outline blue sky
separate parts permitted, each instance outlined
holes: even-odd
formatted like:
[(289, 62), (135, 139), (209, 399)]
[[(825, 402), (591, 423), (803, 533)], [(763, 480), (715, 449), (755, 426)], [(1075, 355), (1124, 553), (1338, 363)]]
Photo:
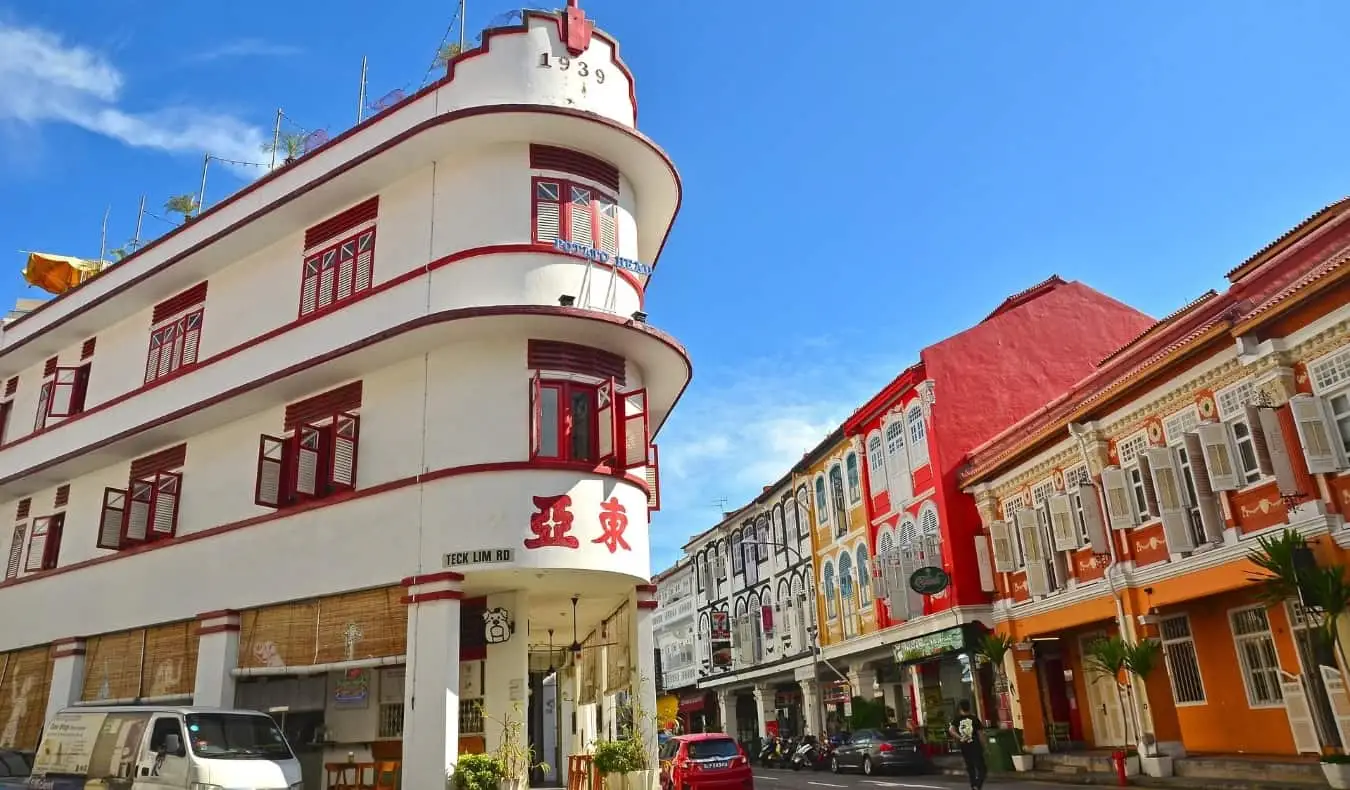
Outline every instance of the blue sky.
[[(851, 410), (917, 357), (918, 349), (975, 322), (1004, 297), (1054, 273), (1077, 279), (1159, 317), (1223, 281), (1223, 273), (1307, 215), (1347, 193), (1345, 136), (1350, 110), (1338, 87), (1350, 3), (1305, 1), (964, 2), (844, 3), (750, 0), (728, 3), (582, 0), (590, 16), (618, 38), (638, 81), (641, 129), (669, 150), (684, 177), (685, 203), (649, 294), (651, 321), (685, 341), (695, 360), (696, 380), (661, 436), (665, 508), (653, 521), (654, 568), (669, 564), (686, 538), (717, 521), (719, 498), (736, 507), (773, 480)], [(225, 4), (166, 4), (149, 0), (0, 0), (0, 256), (13, 274), (0, 278), (0, 307), (23, 295), (20, 248), (96, 256), (102, 212), (111, 204), (110, 247), (130, 237), (140, 194), (157, 210), (167, 196), (197, 189), (202, 152), (258, 162), (277, 106), (299, 127), (339, 132), (354, 122), (360, 58), (370, 57), (370, 95), (419, 86), (453, 13), (454, 1), (406, 3), (394, 13), (350, 0), (296, 6), (241, 0)], [(249, 168), (212, 167), (208, 203), (238, 188)], [(469, 30), (476, 31), (513, 6), (469, 0)], [(169, 227), (147, 218), (148, 236)]]

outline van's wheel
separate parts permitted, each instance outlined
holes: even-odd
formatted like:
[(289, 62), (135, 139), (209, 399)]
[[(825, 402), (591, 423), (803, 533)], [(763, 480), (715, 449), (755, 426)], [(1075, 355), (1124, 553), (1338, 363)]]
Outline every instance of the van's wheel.
[(862, 766), (863, 772), (866, 776), (870, 776), (874, 775), (874, 767), (872, 762), (870, 756), (864, 758)]

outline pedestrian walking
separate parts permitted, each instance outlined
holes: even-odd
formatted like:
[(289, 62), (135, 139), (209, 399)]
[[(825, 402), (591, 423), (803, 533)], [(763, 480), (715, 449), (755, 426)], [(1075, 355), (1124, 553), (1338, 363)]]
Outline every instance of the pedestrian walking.
[(959, 714), (952, 722), (949, 728), (949, 735), (957, 741), (965, 764), (972, 790), (982, 790), (988, 771), (981, 739), (981, 734), (984, 728), (980, 721), (972, 715), (970, 701), (962, 700), (958, 707)]

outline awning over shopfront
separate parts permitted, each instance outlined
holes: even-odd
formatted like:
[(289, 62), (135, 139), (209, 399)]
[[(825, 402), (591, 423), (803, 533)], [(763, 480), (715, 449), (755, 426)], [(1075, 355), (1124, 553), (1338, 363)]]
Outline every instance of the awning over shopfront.
[(704, 709), (706, 702), (706, 694), (702, 693), (696, 694), (687, 694), (680, 697), (679, 704), (679, 712), (684, 713), (700, 711)]

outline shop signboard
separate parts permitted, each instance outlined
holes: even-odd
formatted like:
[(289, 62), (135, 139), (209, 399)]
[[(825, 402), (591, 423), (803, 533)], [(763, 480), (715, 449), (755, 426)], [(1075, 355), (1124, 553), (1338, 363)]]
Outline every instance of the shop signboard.
[(919, 568), (912, 573), (909, 580), (909, 585), (914, 592), (923, 595), (935, 595), (946, 589), (950, 582), (950, 577), (942, 568), (935, 566), (927, 566)]
[(444, 555), (444, 568), (458, 568), (468, 566), (491, 564), (510, 564), (514, 562), (513, 548), (483, 548), (470, 550), (449, 552)]
[(911, 663), (937, 657), (965, 649), (966, 645), (965, 630), (961, 625), (949, 628), (897, 643), (894, 647), (895, 660), (899, 663)]

